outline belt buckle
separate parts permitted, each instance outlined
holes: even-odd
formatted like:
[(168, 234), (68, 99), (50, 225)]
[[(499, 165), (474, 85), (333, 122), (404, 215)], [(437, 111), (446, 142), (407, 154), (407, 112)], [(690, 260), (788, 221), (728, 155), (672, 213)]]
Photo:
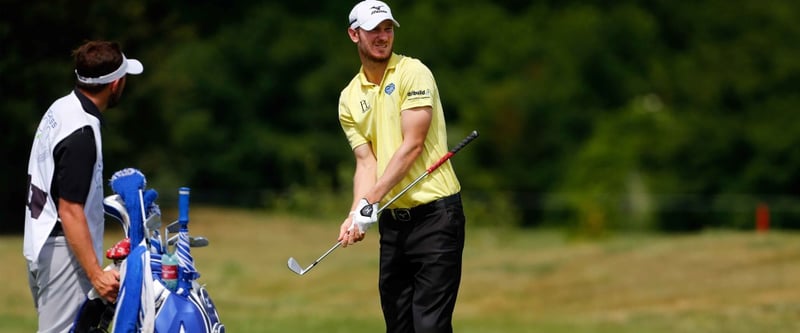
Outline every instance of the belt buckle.
[(392, 212), (393, 217), (398, 221), (407, 222), (411, 221), (411, 216), (410, 209), (406, 208), (399, 208), (397, 209), (393, 209)]

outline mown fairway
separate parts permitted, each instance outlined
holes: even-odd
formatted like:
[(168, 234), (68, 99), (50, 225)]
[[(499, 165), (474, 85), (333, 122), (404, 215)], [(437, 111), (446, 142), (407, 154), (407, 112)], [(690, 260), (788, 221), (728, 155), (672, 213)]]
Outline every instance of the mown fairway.
[[(570, 242), (561, 233), (545, 231), (489, 230), (469, 228), (462, 289), (454, 317), (457, 332), (591, 332), (602, 333), (747, 332), (799, 332), (800, 324), (800, 236), (794, 233), (712, 232), (688, 236), (617, 236), (600, 241)], [(339, 221), (322, 222), (251, 212), (198, 207), (191, 210), (190, 233), (209, 237), (211, 246), (192, 250), (203, 283), (207, 285), (229, 332), (381, 332), (383, 327), (377, 292), (377, 235), (374, 231), (358, 246), (337, 250), (305, 276), (298, 276), (287, 270), (286, 261), (292, 255), (305, 267), (334, 244)], [(35, 315), (27, 285), (20, 237), (0, 237), (4, 281), (0, 286), (0, 332), (34, 332)], [(107, 248), (122, 236), (117, 227), (110, 224)], [(174, 220), (175, 215), (165, 211), (164, 222)]]

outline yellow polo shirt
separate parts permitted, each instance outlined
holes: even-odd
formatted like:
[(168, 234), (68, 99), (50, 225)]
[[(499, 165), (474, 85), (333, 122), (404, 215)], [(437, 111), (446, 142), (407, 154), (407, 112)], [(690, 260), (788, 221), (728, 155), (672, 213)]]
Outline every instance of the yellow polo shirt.
[[(415, 107), (432, 106), (432, 121), (424, 145), (424, 149), (403, 180), (384, 197), (383, 202), (388, 201), (448, 152), (445, 119), (435, 80), (430, 70), (420, 60), (397, 54), (392, 54), (381, 84), (376, 85), (368, 81), (362, 69), (358, 73), (342, 91), (339, 100), (339, 121), (352, 149), (366, 143), (371, 143), (373, 151), (377, 159), (377, 177), (381, 176), (394, 153), (402, 143), (401, 111)], [(389, 208), (409, 208), (460, 192), (460, 185), (450, 162), (447, 161), (393, 203)]]

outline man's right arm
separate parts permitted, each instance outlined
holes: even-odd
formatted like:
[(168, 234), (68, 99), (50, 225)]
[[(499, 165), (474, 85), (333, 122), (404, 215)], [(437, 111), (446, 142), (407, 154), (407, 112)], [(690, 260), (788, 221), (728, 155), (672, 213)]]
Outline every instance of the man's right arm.
[[(359, 200), (375, 185), (377, 172), (377, 161), (373, 153), (371, 145), (368, 143), (360, 145), (353, 149), (356, 164), (353, 181), (353, 199), (351, 205), (350, 211), (354, 211), (357, 207)], [(352, 223), (352, 215), (350, 215), (343, 223), (340, 229), (339, 239), (344, 247), (364, 239), (364, 234), (350, 230)]]
[(68, 245), (94, 287), (104, 299), (114, 302), (119, 286), (119, 273), (115, 271), (103, 271), (97, 258), (85, 213), (84, 201), (88, 194), (92, 179), (95, 162), (97, 158), (95, 137), (91, 127), (85, 126), (72, 133), (59, 143), (54, 150), (54, 158), (56, 163), (54, 180), (58, 199), (58, 212)]
[(119, 272), (112, 270), (108, 271), (104, 271), (97, 260), (88, 226), (84, 212), (84, 205), (79, 203), (74, 202), (61, 198), (59, 201), (59, 214), (67, 242), (72, 251), (94, 287), (103, 298), (111, 302), (115, 301), (119, 287)]

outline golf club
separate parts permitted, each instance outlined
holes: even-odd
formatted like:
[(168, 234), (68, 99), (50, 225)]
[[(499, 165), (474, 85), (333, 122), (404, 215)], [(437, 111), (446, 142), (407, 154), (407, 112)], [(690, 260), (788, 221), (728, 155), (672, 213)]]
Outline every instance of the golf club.
[(174, 233), (179, 232), (180, 228), (180, 225), (178, 220), (176, 220), (167, 225), (166, 230), (169, 233)]
[(178, 220), (176, 220), (168, 224), (164, 229), (164, 238), (166, 242), (167, 240), (167, 244), (164, 244), (164, 252), (168, 252), (169, 239), (172, 238), (168, 235), (179, 232), (180, 228), (180, 226)]
[(142, 220), (141, 222), (144, 229), (144, 234), (145, 238), (148, 238), (150, 234), (150, 229), (148, 229), (148, 226), (145, 220), (147, 216), (146, 213), (143, 195), (143, 189), (140, 188), (138, 191), (138, 194), (140, 206), (140, 211)]
[(110, 216), (114, 218), (119, 221), (122, 225), (124, 233), (127, 237), (130, 224), (130, 219), (122, 197), (118, 194), (113, 194), (115, 195), (110, 195), (104, 198), (103, 202), (105, 214)]
[[(189, 243), (190, 247), (204, 247), (209, 245), (209, 240), (206, 238), (202, 236), (190, 236), (189, 239)], [(171, 237), (170, 237), (168, 241), (168, 245), (175, 245), (179, 237), (179, 235), (175, 235)]]
[[(380, 214), (384, 209), (390, 205), (423, 179), (435, 170), (479, 135), (477, 131), (473, 131), (455, 147), (438, 160), (437, 162), (432, 165), (422, 174), (404, 188), (396, 195), (387, 202), (384, 206), (379, 208), (376, 214)], [(293, 272), (299, 275), (303, 275), (309, 271), (332, 252), (336, 249), (341, 246), (342, 242), (340, 241), (335, 244), (304, 270), (294, 257), (290, 257), (288, 260), (288, 268)]]
[(162, 222), (160, 214), (154, 213), (153, 213), (146, 219), (145, 223), (145, 227), (150, 231), (158, 230), (161, 226)]
[(153, 243), (157, 241), (159, 245), (155, 249), (157, 253), (161, 253), (160, 245), (162, 242), (159, 231), (158, 231), (161, 226), (162, 222), (160, 212), (152, 212), (151, 210), (151, 214), (145, 221), (145, 228), (147, 232), (146, 236), (148, 239), (148, 245), (153, 247)]

